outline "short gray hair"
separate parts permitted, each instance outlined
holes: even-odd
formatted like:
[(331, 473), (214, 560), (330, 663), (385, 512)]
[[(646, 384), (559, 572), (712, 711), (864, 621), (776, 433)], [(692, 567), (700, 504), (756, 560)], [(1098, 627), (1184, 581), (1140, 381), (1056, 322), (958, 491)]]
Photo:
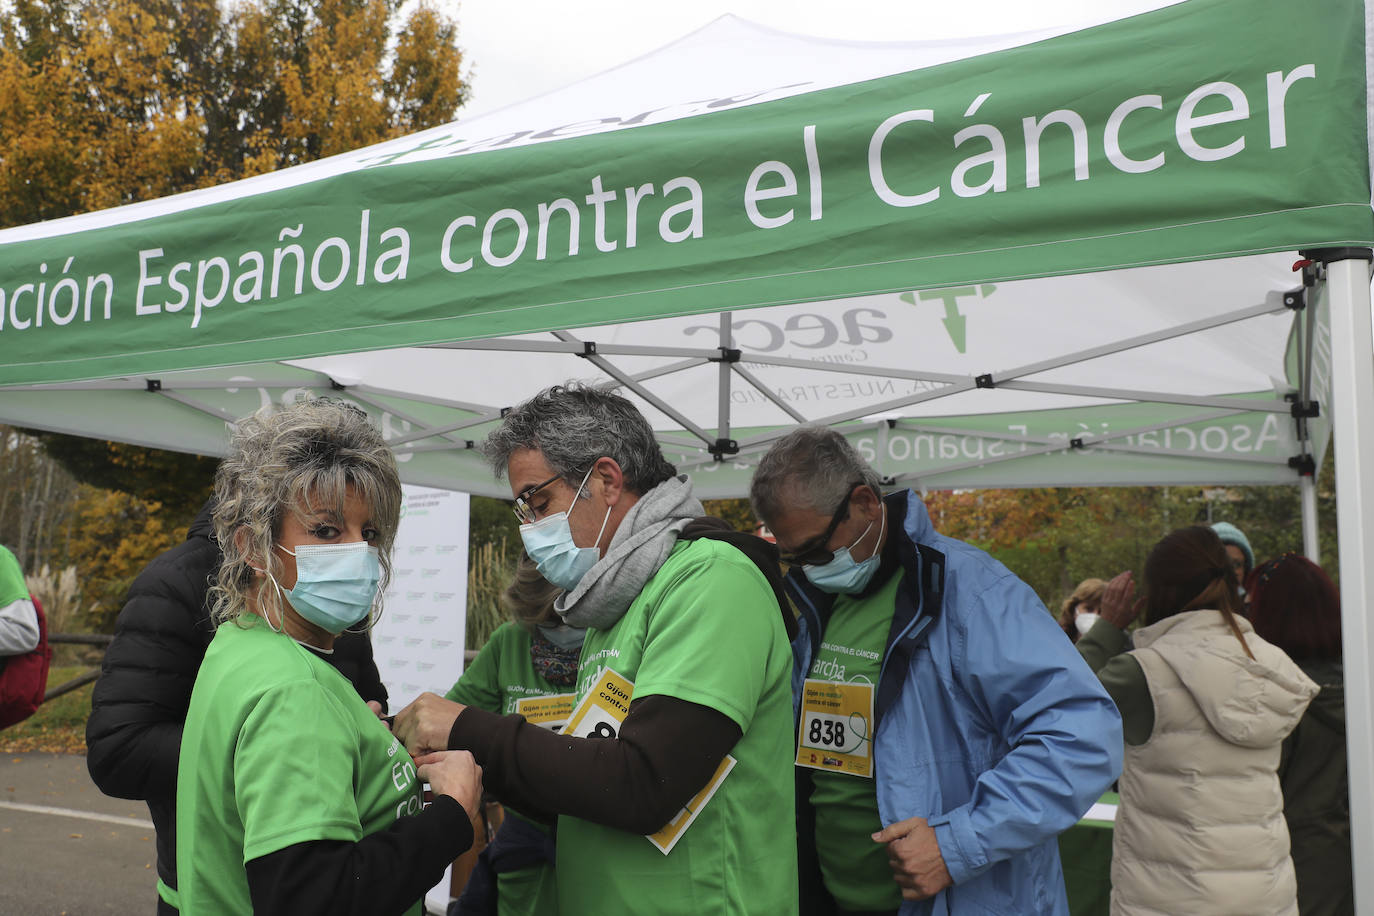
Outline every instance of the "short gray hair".
[(635, 494), (643, 494), (676, 475), (676, 468), (665, 459), (647, 420), (630, 401), (607, 387), (571, 383), (548, 388), (511, 410), (481, 446), (482, 453), (499, 477), (505, 474), (512, 453), (526, 449), (539, 450), (553, 471), (566, 480), (580, 480), (600, 457), (609, 457), (616, 461), (624, 475), (626, 487)]
[(755, 513), (766, 523), (774, 521), (785, 507), (802, 507), (823, 514), (830, 514), (856, 484), (864, 483), (881, 496), (881, 478), (859, 455), (843, 435), (828, 427), (802, 426), (775, 442), (761, 460), (751, 482), (750, 499)]
[[(365, 413), (352, 403), (330, 398), (305, 400), (281, 409), (265, 408), (235, 424), (228, 455), (216, 470), (214, 522), (216, 538), (224, 555), (213, 590), (215, 623), (238, 619), (247, 614), (247, 601), (256, 589), (253, 564), (256, 557), (275, 578), (282, 572), (282, 562), (273, 549), (288, 512), (309, 516), (320, 506), (342, 510), (349, 485), (369, 508), (371, 521), (377, 528), (382, 573), (378, 602), (391, 574), (391, 552), (399, 522), (402, 491), (394, 455)], [(260, 596), (282, 610), (277, 589), (263, 590)], [(247, 533), (241, 545), (235, 536), (239, 530)]]

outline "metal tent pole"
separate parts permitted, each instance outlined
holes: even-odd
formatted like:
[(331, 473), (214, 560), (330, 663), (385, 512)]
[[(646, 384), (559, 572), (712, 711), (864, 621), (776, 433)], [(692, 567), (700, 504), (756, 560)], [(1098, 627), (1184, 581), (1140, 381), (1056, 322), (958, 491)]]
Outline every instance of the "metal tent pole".
[(1333, 426), (1337, 476), (1339, 549), (1352, 850), (1356, 911), (1363, 916), (1374, 916), (1374, 870), (1358, 864), (1374, 862), (1374, 672), (1368, 662), (1374, 655), (1374, 630), (1371, 626), (1371, 612), (1374, 608), (1374, 573), (1368, 560), (1374, 555), (1374, 478), (1366, 463), (1374, 454), (1374, 328), (1371, 324), (1369, 249), (1312, 252), (1309, 256), (1327, 262), (1327, 296), (1331, 310)]
[(1314, 563), (1320, 565), (1320, 548), (1318, 532), (1318, 518), (1315, 475), (1302, 475), (1299, 481), (1304, 551), (1305, 556)]

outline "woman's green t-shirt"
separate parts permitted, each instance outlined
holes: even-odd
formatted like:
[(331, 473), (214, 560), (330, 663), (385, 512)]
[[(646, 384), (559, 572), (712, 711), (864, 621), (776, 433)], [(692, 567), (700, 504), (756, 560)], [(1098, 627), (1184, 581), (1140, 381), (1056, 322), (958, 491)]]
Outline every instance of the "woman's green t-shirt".
[[(355, 841), (392, 825), (400, 816), (421, 811), (421, 789), (411, 757), (337, 670), (307, 649), (258, 621), (242, 627), (232, 622), (220, 625), (199, 670), (188, 709), (179, 760), (177, 804), (178, 894), (183, 913), (252, 914), (245, 863), (292, 845), (317, 840)], [(420, 900), (407, 912), (419, 916), (423, 908)]]

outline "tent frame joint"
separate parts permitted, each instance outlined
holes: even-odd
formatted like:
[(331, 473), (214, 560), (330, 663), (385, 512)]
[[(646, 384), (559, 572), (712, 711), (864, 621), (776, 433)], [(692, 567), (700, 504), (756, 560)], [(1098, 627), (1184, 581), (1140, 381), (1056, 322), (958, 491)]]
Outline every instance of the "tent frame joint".
[(162, 391), (162, 381), (158, 379), (149, 378), (145, 380), (145, 390), (154, 393)]
[(1291, 393), (1284, 396), (1284, 399), (1290, 403), (1290, 413), (1293, 419), (1302, 419), (1315, 418), (1320, 416), (1319, 400), (1302, 401), (1297, 394)]
[[(1307, 304), (1306, 290), (1307, 286), (1314, 285), (1307, 282), (1306, 277), (1304, 279), (1304, 286), (1288, 291), (1283, 294), (1283, 305), (1290, 310), (1295, 311), (1301, 311), (1305, 309)], [(1305, 274), (1307, 269), (1303, 267)]]
[(1302, 454), (1290, 457), (1287, 461), (1288, 466), (1298, 472), (1300, 476), (1307, 477), (1313, 477), (1316, 473), (1316, 467), (1314, 458), (1309, 454)]
[(991, 373), (985, 373), (975, 377), (974, 381), (977, 388), (984, 389), (991, 389), (996, 387), (996, 384)]
[(597, 344), (593, 341), (583, 341), (583, 350), (579, 353), (574, 354), (581, 358), (589, 358), (594, 357), (597, 353)]
[(708, 451), (714, 458), (716, 462), (723, 462), (726, 456), (732, 456), (738, 454), (740, 449), (737, 441), (733, 439), (717, 438), (714, 442), (708, 446)]
[(712, 356), (707, 358), (709, 362), (734, 364), (742, 361), (742, 351), (737, 348), (731, 348), (722, 346), (719, 349), (720, 356)]

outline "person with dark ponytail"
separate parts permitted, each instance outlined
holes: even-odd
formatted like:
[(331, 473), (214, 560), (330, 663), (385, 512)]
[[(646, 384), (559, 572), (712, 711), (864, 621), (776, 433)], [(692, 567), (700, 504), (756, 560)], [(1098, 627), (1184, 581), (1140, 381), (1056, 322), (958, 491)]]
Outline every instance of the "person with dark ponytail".
[[(1100, 607), (1101, 618), (1076, 645), (1119, 706), (1126, 746), (1113, 843), (1112, 914), (1167, 913), (1180, 915), (1265, 914), (1297, 916), (1296, 885), (1278, 775), (1281, 743), (1296, 726), (1318, 687), (1282, 650), (1259, 636), (1242, 615), (1236, 583), (1222, 542), (1211, 528), (1198, 526), (1172, 531), (1155, 546), (1144, 563), (1145, 596), (1137, 601), (1132, 573), (1126, 570), (1108, 582)], [(1134, 631), (1134, 649), (1125, 652), (1125, 629), (1143, 608), (1146, 625)]]
[(1299, 554), (1289, 553), (1256, 567), (1248, 580), (1249, 616), (1257, 634), (1285, 651), (1322, 688), (1292, 733), (1284, 741), (1278, 770), (1297, 880), (1299, 912), (1304, 916), (1343, 916), (1354, 913), (1340, 607), (1339, 590), (1322, 568)]

